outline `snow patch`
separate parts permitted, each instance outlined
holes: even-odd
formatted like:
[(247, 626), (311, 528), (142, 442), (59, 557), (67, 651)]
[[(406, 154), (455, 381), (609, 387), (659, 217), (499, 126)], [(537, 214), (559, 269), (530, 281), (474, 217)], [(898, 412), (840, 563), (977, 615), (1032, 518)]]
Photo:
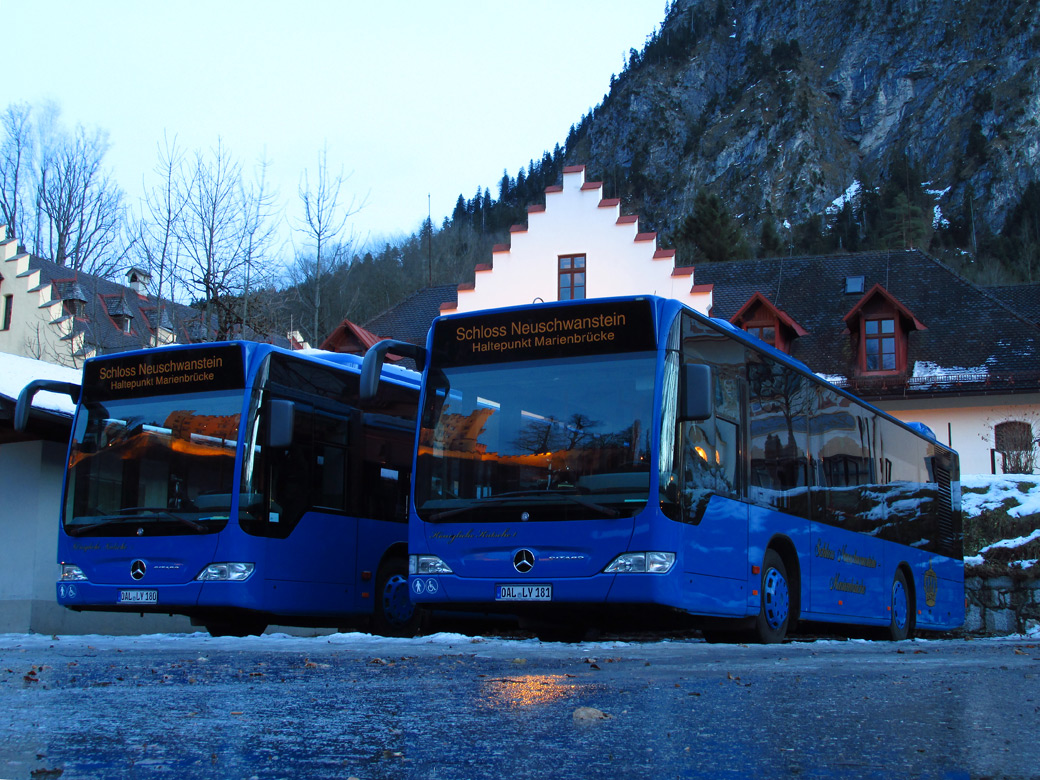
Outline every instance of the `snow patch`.
[(862, 191), (862, 185), (860, 181), (854, 180), (840, 196), (832, 201), (832, 202), (825, 210), (828, 215), (834, 215), (840, 212), (846, 204), (854, 204), (859, 197)]
[(962, 491), (962, 510), (969, 517), (978, 515), (987, 510), (999, 509), (1009, 498), (1018, 503), (1007, 511), (1010, 516), (1017, 517), (1040, 513), (1040, 475), (1023, 475), (1005, 474), (1003, 475), (962, 475), (961, 483)]
[[(44, 379), (67, 382), (81, 385), (81, 370), (70, 368), (12, 354), (0, 353), (0, 394), (16, 400), (23, 388), (33, 380)], [(33, 402), (33, 408), (71, 415), (75, 412), (75, 405), (68, 395), (42, 392), (36, 395)]]

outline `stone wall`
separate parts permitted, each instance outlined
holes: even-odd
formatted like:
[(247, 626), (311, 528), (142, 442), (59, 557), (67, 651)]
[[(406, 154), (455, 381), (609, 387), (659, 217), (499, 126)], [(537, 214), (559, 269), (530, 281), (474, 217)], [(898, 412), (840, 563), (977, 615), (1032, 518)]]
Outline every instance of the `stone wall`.
[(998, 636), (1034, 632), (1040, 625), (1040, 581), (1014, 579), (1007, 577), (981, 578), (968, 576), (965, 581), (967, 611), (963, 633), (983, 636)]

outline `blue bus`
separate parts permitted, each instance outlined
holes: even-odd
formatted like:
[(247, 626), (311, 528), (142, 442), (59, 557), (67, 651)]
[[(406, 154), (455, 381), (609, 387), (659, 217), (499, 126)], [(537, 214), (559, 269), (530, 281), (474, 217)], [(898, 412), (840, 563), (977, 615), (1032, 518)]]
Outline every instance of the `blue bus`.
[(60, 523), (58, 602), (69, 609), (182, 614), (214, 635), (258, 634), (271, 624), (340, 627), (367, 625), (380, 634), (413, 635), (421, 620), (407, 593), (406, 528), (420, 375), (387, 365), (378, 396), (362, 405), (358, 398), (361, 358), (317, 351), (293, 352), (259, 343), (228, 342), (199, 345), (177, 345), (95, 358), (85, 362), (82, 387), (39, 380), (26, 387), (19, 399), (15, 425), (24, 425), (32, 397), (39, 390), (65, 391), (78, 401), (70, 443)]
[[(409, 528), (409, 582), (413, 602), (442, 609), (497, 611), (571, 627), (615, 625), (628, 617), (659, 626), (698, 626), (711, 640), (781, 641), (799, 621), (868, 625), (897, 640), (917, 629), (949, 630), (962, 624), (965, 612), (958, 457), (921, 428), (905, 424), (817, 377), (806, 366), (725, 322), (703, 316), (677, 301), (649, 296), (539, 304), (439, 317), (431, 327), (426, 348), (411, 351), (424, 372)], [(407, 346), (386, 341), (367, 354), (361, 394), (373, 392), (384, 352), (407, 352)]]

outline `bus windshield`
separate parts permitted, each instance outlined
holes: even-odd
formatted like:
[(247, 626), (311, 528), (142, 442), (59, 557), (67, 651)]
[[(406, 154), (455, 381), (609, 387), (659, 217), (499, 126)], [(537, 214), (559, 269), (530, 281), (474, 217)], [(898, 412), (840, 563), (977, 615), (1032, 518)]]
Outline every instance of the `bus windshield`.
[(521, 507), (528, 520), (607, 518), (633, 515), (646, 505), (650, 484), (650, 442), (654, 402), (655, 352), (636, 352), (605, 357), (587, 356), (458, 366), (430, 371), (423, 413), (415, 477), (415, 508), (421, 518), (429, 523), (471, 519), (477, 512), (482, 521), (516, 521)]
[[(197, 534), (218, 532), (227, 524), (230, 515), (235, 459), (243, 397), (241, 391), (179, 394), (84, 403), (77, 417), (70, 454), (63, 523), (66, 532), (73, 536), (103, 536)], [(239, 512), (248, 510), (248, 500)]]

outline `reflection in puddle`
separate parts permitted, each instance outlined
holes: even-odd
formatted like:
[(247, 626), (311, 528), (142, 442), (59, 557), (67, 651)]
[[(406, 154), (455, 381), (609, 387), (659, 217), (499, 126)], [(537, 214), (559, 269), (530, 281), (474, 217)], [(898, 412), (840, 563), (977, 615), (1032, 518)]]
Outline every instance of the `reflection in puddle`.
[[(531, 674), (490, 679), (482, 683), (480, 693), (479, 706), (495, 710), (516, 709), (537, 705), (553, 703), (574, 695), (579, 690), (575, 678), (564, 675), (553, 675)], [(582, 686), (582, 691), (587, 691), (589, 686)]]

